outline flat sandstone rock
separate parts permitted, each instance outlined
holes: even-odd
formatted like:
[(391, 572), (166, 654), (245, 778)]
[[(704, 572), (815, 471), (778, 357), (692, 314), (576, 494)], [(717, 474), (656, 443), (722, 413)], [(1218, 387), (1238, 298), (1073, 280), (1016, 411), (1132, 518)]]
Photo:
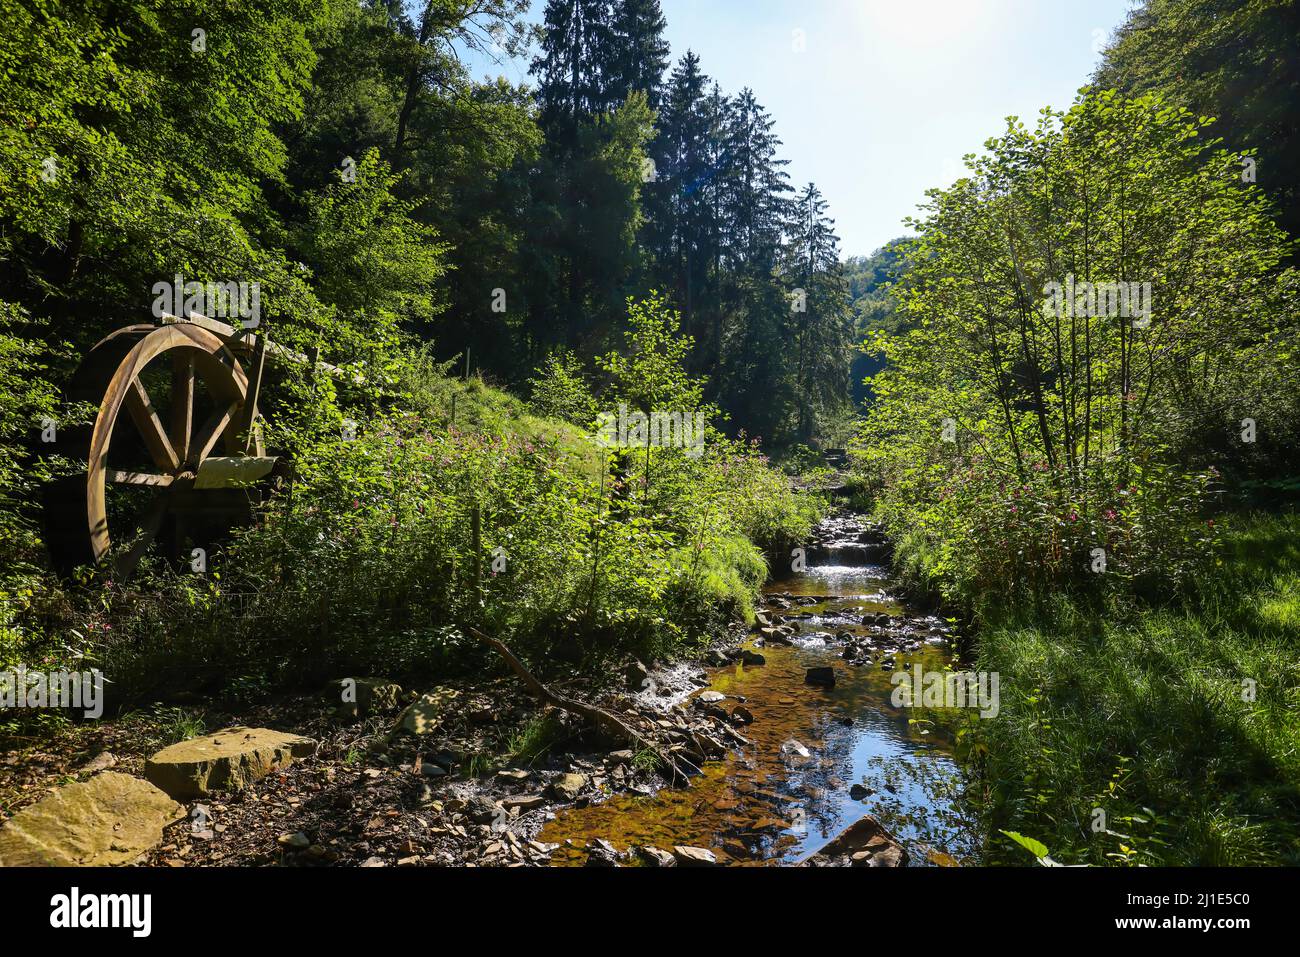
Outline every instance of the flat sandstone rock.
[(131, 863), (161, 841), (163, 828), (185, 816), (185, 809), (151, 784), (126, 774), (106, 770), (83, 783), (72, 783), (17, 813), (0, 831), (0, 867), (27, 866), (111, 866)]
[(155, 754), (145, 765), (145, 777), (175, 799), (182, 800), (206, 796), (215, 791), (239, 790), (259, 780), (275, 768), (290, 765), (295, 758), (308, 756), (315, 752), (316, 742), (309, 738), (268, 729), (233, 727), (213, 734), (176, 743)]

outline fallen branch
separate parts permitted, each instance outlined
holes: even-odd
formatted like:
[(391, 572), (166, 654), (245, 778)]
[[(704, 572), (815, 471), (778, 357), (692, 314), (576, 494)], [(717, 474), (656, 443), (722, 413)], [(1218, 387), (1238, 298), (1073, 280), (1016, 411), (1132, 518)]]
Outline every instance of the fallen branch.
[(683, 758), (669, 754), (621, 718), (609, 711), (554, 692), (534, 677), (503, 643), (470, 626), (466, 628), (473, 636), (491, 647), (501, 656), (534, 696), (545, 703), (577, 716), (641, 750), (650, 750), (670, 772), (674, 781), (686, 781), (691, 773), (698, 774), (700, 769)]

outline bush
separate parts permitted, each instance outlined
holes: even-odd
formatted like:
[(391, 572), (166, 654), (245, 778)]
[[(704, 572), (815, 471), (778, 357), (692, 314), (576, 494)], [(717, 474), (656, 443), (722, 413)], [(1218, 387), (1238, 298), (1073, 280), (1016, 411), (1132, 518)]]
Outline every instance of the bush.
[(483, 663), (485, 650), (464, 636), (469, 624), (500, 637), (543, 672), (584, 660), (591, 664), (634, 654), (648, 658), (685, 654), (736, 619), (748, 619), (767, 571), (762, 549), (803, 537), (818, 517), (818, 505), (769, 467), (754, 441), (728, 440), (711, 429), (701, 448), (610, 449), (567, 422), (528, 415), (520, 402), (481, 383), (453, 381), (423, 352), (395, 365), (385, 410), (359, 421), (355, 439), (347, 440), (324, 425), (345, 415), (330, 395), (285, 440), (295, 451), (295, 478), (291, 488), (269, 499), (254, 526), (238, 531), (229, 547), (210, 557), (211, 577), (182, 575), (155, 564), (152, 578), (127, 585), (102, 583), (78, 625), (101, 639), (120, 696), (139, 697), (158, 687), (226, 688), (231, 680), (307, 686), (348, 671), (442, 673)]

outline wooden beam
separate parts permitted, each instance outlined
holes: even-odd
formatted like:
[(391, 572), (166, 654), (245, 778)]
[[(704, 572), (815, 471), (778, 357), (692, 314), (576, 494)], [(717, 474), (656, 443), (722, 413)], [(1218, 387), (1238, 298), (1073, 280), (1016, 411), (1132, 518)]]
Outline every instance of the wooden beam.
[(174, 480), (173, 476), (165, 474), (144, 473), (121, 470), (108, 470), (105, 477), (110, 483), (148, 486), (165, 487), (171, 485)]
[(262, 336), (257, 339), (250, 362), (248, 386), (244, 403), (241, 408), (235, 431), (236, 440), (242, 447), (246, 455), (252, 454), (255, 443), (256, 418), (265, 363), (267, 336)]
[(188, 451), (192, 436), (193, 422), (193, 407), (195, 383), (195, 364), (194, 353), (189, 350), (179, 350), (173, 360), (173, 371), (171, 395), (171, 428), (170, 437), (179, 460), (183, 462), (188, 456)]
[[(235, 351), (246, 354), (253, 350), (258, 337), (251, 331), (237, 330), (229, 324), (191, 312), (184, 318), (164, 313), (159, 320), (164, 324), (190, 323), (222, 337), (228, 347)], [(306, 355), (276, 343), (267, 341), (266, 348), (269, 353), (290, 362), (323, 370), (334, 377), (348, 379), (359, 385), (364, 383), (364, 376), (358, 373), (351, 373), (318, 359), (314, 361)]]

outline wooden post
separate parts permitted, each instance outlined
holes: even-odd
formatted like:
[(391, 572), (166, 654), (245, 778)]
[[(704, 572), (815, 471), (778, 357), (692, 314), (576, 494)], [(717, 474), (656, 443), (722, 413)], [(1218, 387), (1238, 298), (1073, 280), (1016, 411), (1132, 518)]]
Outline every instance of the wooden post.
[(257, 337), (250, 364), (251, 368), (244, 404), (241, 414), (239, 429), (236, 434), (242, 439), (245, 454), (251, 454), (256, 446), (255, 435), (257, 411), (265, 363), (267, 338), (264, 334)]

